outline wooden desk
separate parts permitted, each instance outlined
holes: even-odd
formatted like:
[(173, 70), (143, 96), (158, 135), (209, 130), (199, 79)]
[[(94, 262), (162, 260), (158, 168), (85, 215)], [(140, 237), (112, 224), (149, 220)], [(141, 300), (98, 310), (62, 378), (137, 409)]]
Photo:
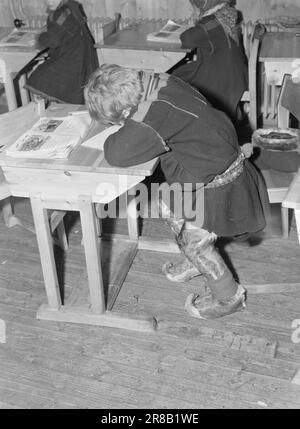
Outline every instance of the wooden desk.
[(146, 38), (147, 34), (160, 30), (162, 25), (161, 22), (148, 22), (144, 23), (134, 24), (107, 37), (103, 44), (96, 44), (100, 64), (105, 63), (112, 63), (121, 65), (126, 67), (130, 67), (153, 70), (156, 72), (166, 72), (184, 58), (189, 50), (180, 48), (180, 43), (176, 44), (167, 43), (149, 42)]
[[(0, 47), (0, 80), (3, 81), (7, 99), (8, 107), (9, 110), (13, 110), (17, 108), (17, 104), (13, 81), (14, 74), (21, 70), (28, 62), (34, 58), (38, 51), (35, 49), (30, 47), (26, 48), (16, 47)], [(20, 80), (20, 92), (23, 104), (28, 102), (27, 92), (23, 88), (24, 81)], [(0, 39), (7, 35), (12, 31), (13, 27), (0, 27)]]
[(265, 33), (262, 40), (259, 55), (259, 62), (263, 63), (267, 74), (267, 80), (270, 85), (281, 85), (284, 74), (298, 73), (300, 79), (300, 30), (299, 33), (293, 32), (285, 32)]
[[(133, 319), (114, 314), (111, 310), (137, 251), (138, 247), (138, 237), (137, 220), (135, 216), (130, 216), (136, 209), (134, 198), (129, 196), (129, 215), (128, 220), (129, 236), (122, 240), (118, 238), (117, 246), (123, 245), (124, 249), (118, 260), (118, 266), (120, 270), (115, 277), (116, 281), (106, 294), (106, 286), (103, 281), (101, 263), (101, 245), (98, 237), (101, 231), (98, 218), (96, 216), (94, 208), (95, 203), (104, 204), (111, 202), (119, 196), (131, 190), (147, 176), (152, 174), (157, 164), (157, 159), (142, 165), (125, 169), (110, 167), (103, 159), (102, 151), (95, 149), (91, 149), (80, 146), (65, 160), (34, 160), (10, 158), (0, 153), (0, 163), (7, 183), (12, 196), (25, 197), (30, 198), (48, 303), (39, 309), (37, 315), (40, 319), (107, 326), (146, 331), (152, 331), (154, 327), (154, 318)], [(47, 211), (48, 209), (80, 212), (81, 221), (88, 279), (88, 288), (76, 300), (72, 299), (70, 303), (62, 302)], [(71, 107), (61, 105), (54, 111), (46, 111), (49, 116), (64, 116)], [(85, 298), (89, 294), (89, 301)]]

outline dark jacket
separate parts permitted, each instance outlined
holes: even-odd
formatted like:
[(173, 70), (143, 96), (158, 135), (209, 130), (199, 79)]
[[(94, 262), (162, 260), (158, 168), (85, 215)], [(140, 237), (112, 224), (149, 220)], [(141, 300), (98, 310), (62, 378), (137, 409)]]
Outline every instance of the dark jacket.
[(192, 85), (196, 88), (212, 103), (214, 107), (227, 113), (232, 120), (235, 120), (237, 115), (237, 106), (244, 92), (248, 87), (248, 76), (247, 59), (245, 55), (241, 37), (236, 33), (236, 41), (226, 32), (214, 15), (210, 15), (203, 18), (193, 27), (182, 33), (181, 38), (183, 48), (197, 49), (196, 61), (185, 64), (176, 69), (173, 74), (179, 77)]
[(47, 24), (47, 30), (40, 35), (39, 40), (40, 47), (49, 47), (49, 59), (40, 65), (29, 77), (26, 87), (33, 92), (41, 95), (47, 98), (69, 103), (78, 104), (84, 104), (83, 92), (83, 88), (92, 72), (98, 67), (98, 60), (93, 38), (86, 24), (86, 17), (82, 5), (73, 0), (68, 0), (67, 3), (57, 9), (49, 16)]
[[(124, 167), (143, 163), (159, 155), (162, 169), (168, 184), (177, 183), (207, 184), (213, 180), (215, 176), (222, 173), (230, 166), (240, 153), (236, 133), (233, 125), (229, 118), (224, 113), (213, 108), (200, 93), (184, 82), (171, 76), (166, 85), (157, 92), (157, 99), (152, 102), (141, 123), (128, 118), (118, 132), (107, 138), (104, 147), (105, 157), (109, 164)], [(243, 172), (231, 183), (215, 188), (205, 190), (205, 214), (203, 227), (221, 236), (232, 236), (249, 232), (255, 232), (264, 228), (265, 224), (261, 195), (265, 200), (266, 192), (264, 185), (254, 167), (246, 159)]]

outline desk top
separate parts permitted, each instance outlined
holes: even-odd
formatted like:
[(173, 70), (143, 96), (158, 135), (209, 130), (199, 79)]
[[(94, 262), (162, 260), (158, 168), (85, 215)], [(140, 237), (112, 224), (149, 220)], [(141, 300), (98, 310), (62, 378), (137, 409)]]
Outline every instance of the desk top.
[[(0, 46), (0, 52), (3, 53), (18, 53), (23, 52), (27, 53), (38, 52), (37, 48), (32, 46), (25, 47), (27, 46), (11, 46), (3, 47), (5, 46)], [(8, 35), (14, 28), (15, 27), (0, 27), (0, 40), (4, 37)]]
[(180, 43), (164, 43), (147, 41), (147, 34), (161, 30), (162, 26), (162, 22), (146, 22), (142, 23), (133, 24), (105, 38), (104, 43), (99, 43), (95, 45), (98, 48), (126, 49), (141, 50), (165, 51), (174, 52), (188, 52), (191, 50), (181, 48)]
[[(102, 173), (118, 175), (141, 176), (148, 176), (152, 175), (158, 163), (158, 158), (154, 159), (146, 163), (135, 166), (124, 168), (110, 166), (103, 157), (103, 151), (98, 149), (86, 147), (81, 144), (71, 152), (68, 158), (64, 159), (35, 159), (15, 158), (6, 156), (4, 152), (0, 154), (0, 167), (13, 167), (31, 169), (57, 170), (66, 172), (70, 171), (85, 172)], [(47, 109), (44, 116), (57, 117), (65, 116), (71, 112), (77, 111), (83, 108), (79, 105), (54, 104)], [(21, 136), (24, 132), (23, 130), (20, 134)]]
[(8, 35), (13, 29), (13, 27), (4, 27), (0, 26), (0, 40), (4, 37)]
[(267, 32), (263, 37), (261, 44), (259, 55), (259, 62), (269, 62), (292, 61), (300, 58), (300, 33), (290, 32)]

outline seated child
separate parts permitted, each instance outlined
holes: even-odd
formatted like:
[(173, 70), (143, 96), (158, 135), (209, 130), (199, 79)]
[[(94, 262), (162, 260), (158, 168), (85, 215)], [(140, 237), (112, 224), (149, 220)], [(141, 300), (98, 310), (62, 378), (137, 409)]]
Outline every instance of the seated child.
[(229, 5), (230, 0), (190, 0), (198, 16), (195, 25), (181, 34), (182, 48), (197, 49), (197, 60), (178, 67), (173, 73), (199, 90), (209, 101), (214, 107), (227, 113), (234, 122), (239, 118), (238, 105), (244, 92), (248, 87), (248, 76), (247, 59), (245, 55), (240, 30), (237, 23), (238, 19), (238, 11)]
[(121, 124), (119, 130), (107, 138), (104, 144), (104, 152), (107, 162), (114, 166), (127, 167), (148, 161), (156, 157), (160, 158), (161, 168), (169, 185), (176, 183), (182, 186), (188, 183), (193, 185), (192, 199), (196, 200), (204, 189), (204, 222), (198, 216), (187, 223), (180, 213), (172, 213), (172, 209), (165, 201), (161, 202), (163, 215), (169, 217), (167, 222), (174, 232), (179, 246), (185, 258), (179, 265), (168, 264), (164, 265), (164, 272), (171, 281), (185, 281), (196, 275), (203, 274), (211, 293), (201, 298), (196, 294), (189, 296), (186, 302), (186, 310), (193, 316), (200, 318), (216, 318), (244, 309), (245, 291), (243, 287), (237, 284), (214, 245), (217, 235), (229, 237), (262, 230), (265, 226), (264, 210), (262, 199), (267, 199), (265, 187), (255, 169), (248, 161), (239, 147), (234, 126), (226, 114), (213, 108), (199, 92), (180, 79), (167, 75), (162, 75), (158, 87), (147, 100), (142, 102), (144, 89), (141, 72), (114, 65), (102, 65), (91, 77), (85, 89), (85, 100), (91, 116), (96, 121), (107, 124)]
[(77, 104), (84, 104), (83, 89), (91, 73), (96, 70), (99, 64), (93, 38), (87, 26), (85, 13), (81, 4), (73, 0), (46, 0), (48, 6), (49, 12), (46, 31), (42, 32), (38, 39), (38, 44), (40, 48), (50, 48), (48, 53), (49, 58), (35, 69), (30, 76), (25, 87), (34, 94), (41, 96), (49, 101), (53, 101)]

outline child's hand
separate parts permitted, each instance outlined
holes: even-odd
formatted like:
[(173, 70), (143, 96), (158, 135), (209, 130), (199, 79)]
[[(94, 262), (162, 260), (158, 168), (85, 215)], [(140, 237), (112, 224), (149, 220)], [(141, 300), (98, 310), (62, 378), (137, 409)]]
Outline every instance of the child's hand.
[(244, 154), (246, 158), (248, 158), (252, 155), (253, 151), (253, 147), (252, 143), (248, 143), (244, 144), (241, 148), (241, 149)]

